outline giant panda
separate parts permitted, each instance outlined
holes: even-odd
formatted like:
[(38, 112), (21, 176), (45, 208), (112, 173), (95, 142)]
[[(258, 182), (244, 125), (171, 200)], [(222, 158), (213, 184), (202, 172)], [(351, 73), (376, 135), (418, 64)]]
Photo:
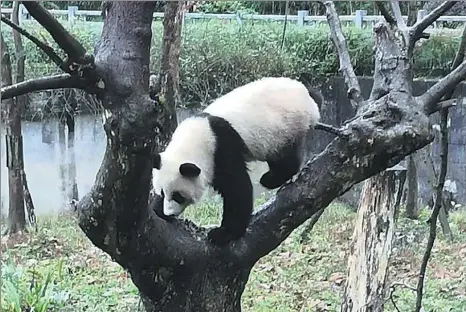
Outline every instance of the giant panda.
[(153, 158), (153, 179), (154, 191), (163, 198), (163, 212), (161, 208), (156, 214), (167, 220), (179, 215), (184, 211), (186, 207), (199, 201), (207, 187), (211, 187), (223, 197), (223, 218), (220, 226), (209, 231), (208, 238), (214, 245), (223, 246), (244, 236), (253, 210), (253, 187), (248, 173), (247, 162), (254, 161), (268, 162), (269, 169), (260, 179), (260, 183), (267, 189), (276, 189), (294, 176), (300, 170), (302, 148), (309, 130), (314, 128), (320, 122), (320, 113), (316, 100), (310, 96), (307, 88), (299, 81), (283, 77), (267, 77), (245, 84), (218, 98), (200, 113), (187, 118), (180, 123), (174, 132), (169, 143), (163, 152), (155, 154)]

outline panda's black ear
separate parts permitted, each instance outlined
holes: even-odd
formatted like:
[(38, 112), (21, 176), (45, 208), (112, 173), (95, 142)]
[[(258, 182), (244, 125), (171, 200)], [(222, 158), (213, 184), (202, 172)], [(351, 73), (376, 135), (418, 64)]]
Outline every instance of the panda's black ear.
[(161, 164), (161, 157), (159, 153), (157, 153), (153, 156), (153, 160), (152, 162), (153, 168), (158, 169), (156, 170), (160, 170)]
[(192, 163), (184, 163), (180, 165), (179, 170), (180, 174), (185, 177), (189, 178), (193, 178), (199, 176), (201, 169), (194, 164)]

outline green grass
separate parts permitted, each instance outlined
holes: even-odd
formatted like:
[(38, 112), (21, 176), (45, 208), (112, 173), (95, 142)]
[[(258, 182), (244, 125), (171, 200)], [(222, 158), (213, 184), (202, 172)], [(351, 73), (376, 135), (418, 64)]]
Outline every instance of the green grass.
[[(39, 217), (39, 229), (37, 233), (24, 235), (10, 240), (2, 239), (2, 288), (1, 311), (26, 311), (26, 306), (34, 306), (35, 311), (137, 311), (139, 302), (137, 290), (126, 273), (104, 253), (92, 245), (77, 225), (75, 217), (70, 215)], [(347, 260), (355, 213), (340, 205), (331, 205), (321, 218), (305, 243), (299, 243), (300, 229), (296, 230), (281, 246), (258, 262), (254, 268), (243, 296), (242, 307), (245, 312), (274, 311), (338, 311), (345, 280)], [(466, 213), (454, 212), (450, 218), (455, 241), (449, 244), (440, 233), (433, 251), (426, 281), (424, 302), (426, 311), (463, 311), (466, 304), (466, 283), (463, 277), (466, 272)], [(390, 282), (400, 282), (414, 287), (428, 232), (427, 224), (428, 212), (422, 212), (420, 221), (400, 220), (390, 272)], [(214, 202), (187, 209), (185, 217), (193, 219), (200, 224), (210, 224), (218, 222), (220, 215), (217, 198)], [(415, 296), (411, 290), (397, 286), (394, 297), (400, 311), (413, 311)], [(395, 311), (393, 305), (388, 301), (385, 311)]]

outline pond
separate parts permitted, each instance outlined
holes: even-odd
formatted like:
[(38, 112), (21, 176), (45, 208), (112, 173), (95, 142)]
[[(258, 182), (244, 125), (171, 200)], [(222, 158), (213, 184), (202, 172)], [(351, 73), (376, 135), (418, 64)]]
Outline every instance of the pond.
[[(65, 178), (60, 173), (60, 163), (68, 161), (66, 152), (60, 152), (64, 145), (58, 142), (58, 120), (51, 120), (50, 125), (53, 130), (51, 143), (44, 143), (42, 135), (42, 123), (25, 121), (22, 122), (25, 167), (29, 188), (34, 202), (37, 215), (44, 214), (53, 214), (61, 212), (67, 209), (66, 198), (61, 186)], [(106, 146), (106, 137), (103, 127), (101, 115), (81, 115), (76, 118), (75, 140), (76, 180), (79, 198), (83, 196), (91, 189), (102, 161)], [(7, 213), (8, 207), (8, 179), (5, 155), (4, 124), (0, 129), (1, 139), (1, 195), (2, 213)], [(267, 164), (255, 162), (250, 165), (250, 174), (253, 181), (255, 198), (259, 197), (265, 190), (258, 182), (260, 177), (267, 169)], [(186, 109), (178, 111), (178, 120), (182, 120), (196, 111)], [(213, 193), (209, 192), (206, 201)]]

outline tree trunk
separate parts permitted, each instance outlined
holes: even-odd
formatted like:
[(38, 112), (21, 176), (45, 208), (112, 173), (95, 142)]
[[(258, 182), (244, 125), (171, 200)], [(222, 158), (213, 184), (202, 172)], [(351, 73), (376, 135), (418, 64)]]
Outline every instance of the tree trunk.
[[(147, 312), (176, 312), (181, 311), (214, 312), (220, 311), (225, 312), (241, 312), (241, 297), (249, 276), (251, 268), (245, 268), (233, 266), (229, 268), (227, 264), (220, 265), (216, 260), (215, 262), (207, 260), (202, 265), (174, 271), (167, 269), (160, 269), (155, 278), (160, 277), (162, 281), (154, 291), (150, 298), (143, 294), (141, 296), (142, 301)], [(151, 275), (150, 276), (138, 277), (138, 279), (146, 278), (149, 279), (155, 276)]]
[(404, 174), (403, 170), (397, 175), (395, 170), (387, 170), (365, 181), (352, 240), (351, 254), (348, 261), (348, 276), (346, 284), (344, 300), (341, 311), (361, 312), (368, 311), (383, 311), (385, 284), (388, 272), (388, 265), (392, 247), (392, 242), (395, 230), (395, 217), (399, 202), (397, 193), (403, 189), (397, 186), (403, 179), (398, 178)]
[[(22, 39), (22, 35), (16, 31), (12, 29), (15, 48), (16, 64), (16, 76), (15, 83), (23, 82), (25, 75), (25, 62), (26, 54), (23, 47)], [(20, 110), (23, 111), (27, 108), (28, 104), (28, 95), (21, 95), (16, 98), (16, 105), (18, 105)], [(14, 1), (13, 3), (12, 22), (19, 25), (19, 11), (20, 1)]]
[[(17, 104), (13, 99), (5, 100), (6, 108), (6, 160), (8, 171), (9, 197), (8, 233), (11, 234), (23, 231), (26, 225), (24, 203), (22, 178), (23, 158), (22, 160), (23, 151), (22, 146), (21, 123), (21, 111)], [(1, 49), (2, 53), (1, 64), (1, 68), (2, 86), (12, 85), (12, 74), (10, 57), (2, 33), (1, 38)]]
[(166, 2), (163, 24), (163, 36), (161, 62), (157, 85), (159, 86), (160, 90), (156, 96), (158, 101), (162, 101), (164, 105), (159, 106), (165, 110), (158, 112), (163, 115), (164, 125), (163, 123), (164, 140), (159, 143), (159, 148), (163, 148), (167, 145), (172, 133), (176, 129), (177, 125), (176, 107), (180, 104), (179, 79), (179, 57), (181, 45), (181, 30), (183, 14), (184, 1)]
[(416, 157), (416, 153), (412, 153), (408, 158), (407, 179), (407, 195), (405, 215), (407, 218), (414, 219), (418, 219), (418, 179), (417, 166), (416, 161), (418, 161), (418, 157)]

